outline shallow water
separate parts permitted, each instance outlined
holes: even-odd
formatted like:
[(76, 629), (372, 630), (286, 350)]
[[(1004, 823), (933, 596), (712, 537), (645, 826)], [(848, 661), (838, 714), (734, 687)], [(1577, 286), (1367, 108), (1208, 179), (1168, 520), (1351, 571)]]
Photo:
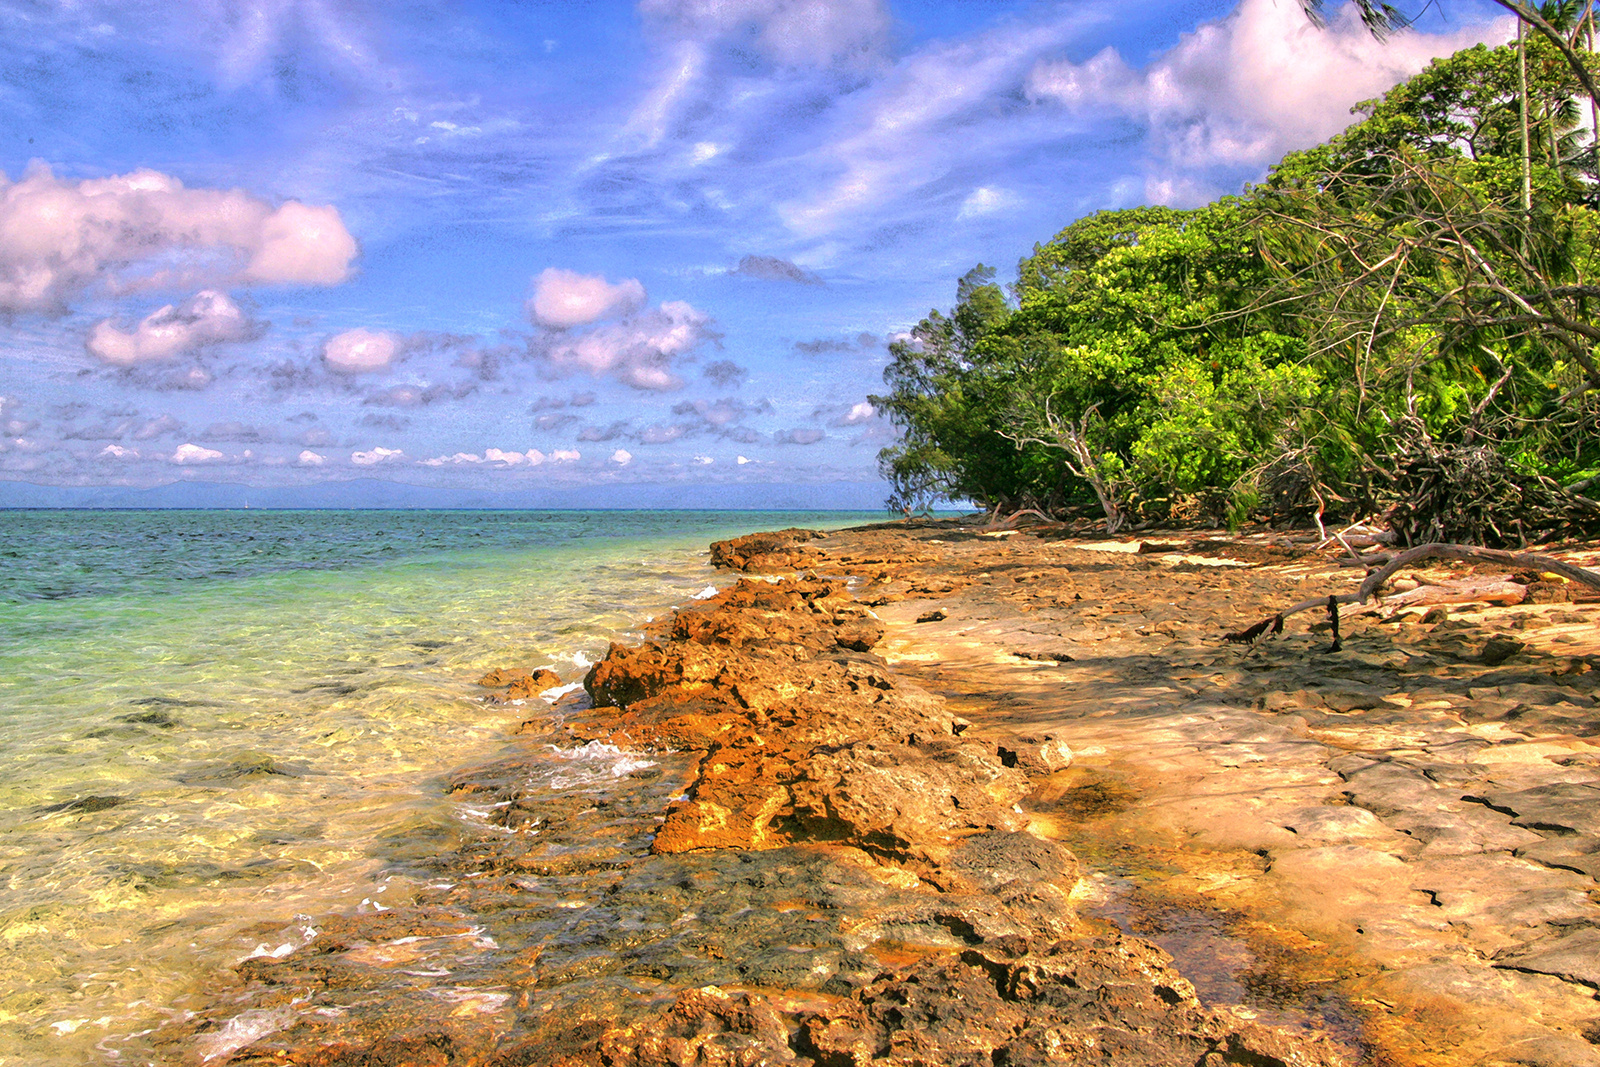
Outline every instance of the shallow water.
[[(716, 581), (705, 559), (709, 540), (778, 525), (838, 526), (875, 517), (863, 514), (412, 512), (80, 512), (0, 511), (0, 1064), (144, 1062), (139, 1035), (184, 1014), (199, 986), (246, 955), (284, 953), (329, 910), (374, 908), (413, 889), (403, 863), (486, 831), (474, 809), (444, 796), (451, 769), (492, 758), (530, 709), (483, 704), (475, 679), (492, 666), (548, 666), (573, 683), (612, 640)], [(550, 749), (547, 788), (580, 790), (638, 766), (636, 754)], [(255, 944), (246, 930), (281, 927), (281, 943)], [(221, 1046), (276, 1021), (251, 1016)]]

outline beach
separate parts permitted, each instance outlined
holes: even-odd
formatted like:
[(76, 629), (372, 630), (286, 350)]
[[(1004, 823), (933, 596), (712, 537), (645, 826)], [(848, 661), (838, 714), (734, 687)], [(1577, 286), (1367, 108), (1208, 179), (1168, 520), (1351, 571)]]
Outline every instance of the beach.
[[(722, 576), (595, 656), (582, 681), (536, 692), (535, 657), (508, 654), (474, 699), (508, 713), (506, 740), (437, 783), (459, 821), (448, 839), (413, 832), (385, 897), (240, 931), (257, 948), (196, 990), (189, 1011), (149, 1034), (150, 1062), (596, 1064), (918, 1063), (1595, 1064), (1599, 756), (1594, 739), (1595, 603), (1548, 580), (1538, 603), (1344, 609), (1337, 653), (1322, 613), (1307, 613), (1253, 642), (1224, 638), (1298, 600), (1351, 590), (1361, 575), (1303, 532), (1159, 532), (1113, 541), (1054, 526), (998, 531), (975, 522), (915, 520), (824, 532), (801, 529), (718, 542), (711, 550)], [(1416, 581), (1465, 572), (1452, 564), (1412, 568)]]

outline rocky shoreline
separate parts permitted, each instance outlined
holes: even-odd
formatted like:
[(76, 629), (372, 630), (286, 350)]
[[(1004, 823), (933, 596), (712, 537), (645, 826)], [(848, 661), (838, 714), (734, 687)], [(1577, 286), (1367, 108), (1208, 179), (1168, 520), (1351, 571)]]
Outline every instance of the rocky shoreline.
[[(1351, 614), (1339, 655), (1301, 628), (1257, 645), (1227, 645), (1219, 635), (1316, 587), (1351, 583), (1328, 556), (1255, 538), (1083, 547), (1056, 530), (992, 532), (922, 521), (817, 535), (805, 530), (756, 535), (713, 547), (718, 565), (757, 574), (653, 624), (641, 645), (613, 648), (584, 680), (589, 699), (524, 723), (525, 745), (651, 755), (635, 768), (561, 797), (532, 785), (522, 756), (457, 777), (451, 793), (482, 812), (492, 831), (452, 849), (408, 842), (431, 885), (397, 907), (327, 920), (298, 948), (242, 962), (217, 1008), (166, 1035), (210, 1064), (1088, 1064), (1598, 1064), (1594, 799), (1600, 796), (1591, 661), (1600, 651), (1586, 605), (1454, 610), (1427, 623)], [(1482, 648), (1492, 638), (1519, 645), (1490, 666)]]

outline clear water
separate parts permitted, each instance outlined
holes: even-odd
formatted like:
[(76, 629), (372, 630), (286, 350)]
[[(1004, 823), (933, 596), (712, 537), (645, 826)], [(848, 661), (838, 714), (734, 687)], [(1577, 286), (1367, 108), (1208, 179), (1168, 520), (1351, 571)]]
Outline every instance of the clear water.
[(0, 1065), (139, 1061), (137, 1035), (181, 1014), (197, 983), (254, 951), (250, 929), (380, 902), (398, 886), (395, 857), (447, 847), (473, 827), (443, 790), (450, 771), (503, 751), (525, 711), (482, 702), (476, 679), (493, 666), (551, 667), (570, 683), (616, 638), (716, 581), (705, 556), (709, 540), (762, 528), (840, 526), (877, 517), (858, 513), (534, 512), (0, 511)]

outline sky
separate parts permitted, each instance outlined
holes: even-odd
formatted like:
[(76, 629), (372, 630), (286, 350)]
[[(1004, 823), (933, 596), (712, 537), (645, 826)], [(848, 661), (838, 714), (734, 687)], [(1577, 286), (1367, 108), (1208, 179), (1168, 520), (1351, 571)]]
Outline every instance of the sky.
[(1352, 121), (1348, 109), (1454, 50), (1514, 32), (1488, 0), (1444, 0), (1412, 30), (1379, 44), (1341, 7), (1318, 30), (1291, 0), (1037, 0), (516, 0), (440, 3), (344, 0), (0, 0), (0, 480), (55, 486), (152, 486), (187, 480), (281, 487), (374, 478), (453, 490), (680, 485), (688, 507), (698, 486), (812, 484), (825, 507), (830, 486), (871, 482), (896, 429), (872, 407), (892, 340), (954, 297), (955, 279), (981, 261), (1013, 279), (1016, 261), (1085, 213), (1149, 203), (1193, 207), (1257, 181), (1283, 152), (1320, 142)]

